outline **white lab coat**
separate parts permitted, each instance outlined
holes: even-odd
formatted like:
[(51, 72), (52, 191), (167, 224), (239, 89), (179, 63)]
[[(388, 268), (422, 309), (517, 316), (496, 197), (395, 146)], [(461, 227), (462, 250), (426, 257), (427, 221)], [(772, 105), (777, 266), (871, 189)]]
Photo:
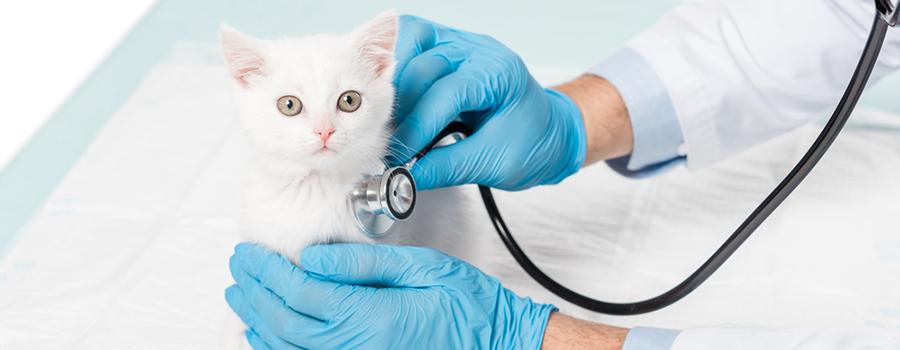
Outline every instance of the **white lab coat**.
[[(637, 52), (652, 66), (668, 92), (677, 114), (684, 140), (680, 153), (686, 155), (688, 167), (696, 169), (723, 159), (756, 144), (770, 139), (829, 111), (836, 105), (852, 74), (869, 32), (875, 13), (874, 0), (712, 0), (701, 3), (683, 5), (673, 10), (656, 24), (629, 42), (628, 46)], [(900, 68), (900, 28), (892, 28), (889, 33), (870, 83)]]
[[(679, 153), (687, 156), (687, 166), (694, 169), (705, 166), (772, 138), (825, 113), (836, 105), (857, 63), (874, 17), (874, 0), (711, 0), (701, 3), (687, 4), (674, 9), (659, 22), (636, 37), (628, 45), (650, 64), (667, 90), (674, 106), (684, 141)], [(675, 339), (672, 350), (717, 349), (900, 349), (900, 330), (872, 328), (828, 328), (768, 329), (729, 327), (712, 327), (685, 330)], [(890, 30), (870, 84), (900, 68), (900, 28)]]

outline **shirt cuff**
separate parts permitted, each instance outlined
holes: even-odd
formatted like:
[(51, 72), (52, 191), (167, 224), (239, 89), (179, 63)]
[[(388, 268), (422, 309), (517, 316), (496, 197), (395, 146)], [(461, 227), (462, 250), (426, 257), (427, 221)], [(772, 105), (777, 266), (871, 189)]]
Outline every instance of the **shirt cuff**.
[(608, 165), (619, 173), (629, 177), (641, 178), (661, 172), (684, 162), (684, 155), (680, 150), (684, 140), (675, 109), (667, 91), (654, 70), (642, 56), (630, 48), (623, 48), (598, 64), (590, 68), (587, 73), (603, 77), (615, 86), (625, 103), (630, 116), (633, 133), (634, 146), (631, 155), (607, 161)]
[(631, 329), (626, 337), (622, 350), (670, 350), (680, 332), (681, 331), (677, 330), (655, 328), (637, 327)]

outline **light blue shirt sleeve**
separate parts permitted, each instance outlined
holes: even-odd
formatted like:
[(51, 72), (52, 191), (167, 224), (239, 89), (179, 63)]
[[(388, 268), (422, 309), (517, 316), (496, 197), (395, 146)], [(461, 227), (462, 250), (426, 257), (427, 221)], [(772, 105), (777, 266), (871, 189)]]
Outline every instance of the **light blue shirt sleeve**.
[(636, 327), (631, 329), (626, 337), (622, 350), (670, 350), (680, 331), (676, 330), (644, 327)]
[(629, 112), (633, 132), (634, 148), (630, 155), (606, 161), (610, 167), (621, 174), (634, 178), (641, 178), (657, 174), (673, 167), (684, 163), (685, 157), (678, 152), (684, 140), (674, 107), (667, 91), (652, 67), (636, 52), (628, 48), (623, 48), (598, 64), (589, 69), (587, 73), (603, 77), (614, 85), (623, 99)]

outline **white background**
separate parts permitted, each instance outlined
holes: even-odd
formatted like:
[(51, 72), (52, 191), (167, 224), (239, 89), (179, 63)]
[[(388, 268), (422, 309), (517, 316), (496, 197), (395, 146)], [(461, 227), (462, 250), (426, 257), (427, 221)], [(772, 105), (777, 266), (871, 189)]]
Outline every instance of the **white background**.
[(156, 1), (152, 0), (86, 0), (76, 1), (56, 0), (0, 1), (0, 93), (0, 171), (41, 125), (65, 100), (122, 39)]

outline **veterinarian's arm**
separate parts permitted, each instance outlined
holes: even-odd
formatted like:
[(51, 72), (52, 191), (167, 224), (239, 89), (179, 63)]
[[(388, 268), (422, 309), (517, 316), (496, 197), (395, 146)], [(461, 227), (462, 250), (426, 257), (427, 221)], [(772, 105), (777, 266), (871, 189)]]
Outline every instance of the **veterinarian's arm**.
[(600, 161), (624, 156), (630, 154), (633, 148), (632, 126), (629, 117), (629, 113), (623, 100), (617, 89), (606, 79), (593, 75), (584, 75), (574, 80), (552, 88), (565, 94), (576, 103), (581, 113), (585, 127), (587, 151), (585, 166)]
[(546, 350), (586, 350), (590, 349), (601, 350), (618, 350), (623, 348), (628, 329), (584, 321), (561, 313), (555, 313), (550, 316), (541, 349)]

